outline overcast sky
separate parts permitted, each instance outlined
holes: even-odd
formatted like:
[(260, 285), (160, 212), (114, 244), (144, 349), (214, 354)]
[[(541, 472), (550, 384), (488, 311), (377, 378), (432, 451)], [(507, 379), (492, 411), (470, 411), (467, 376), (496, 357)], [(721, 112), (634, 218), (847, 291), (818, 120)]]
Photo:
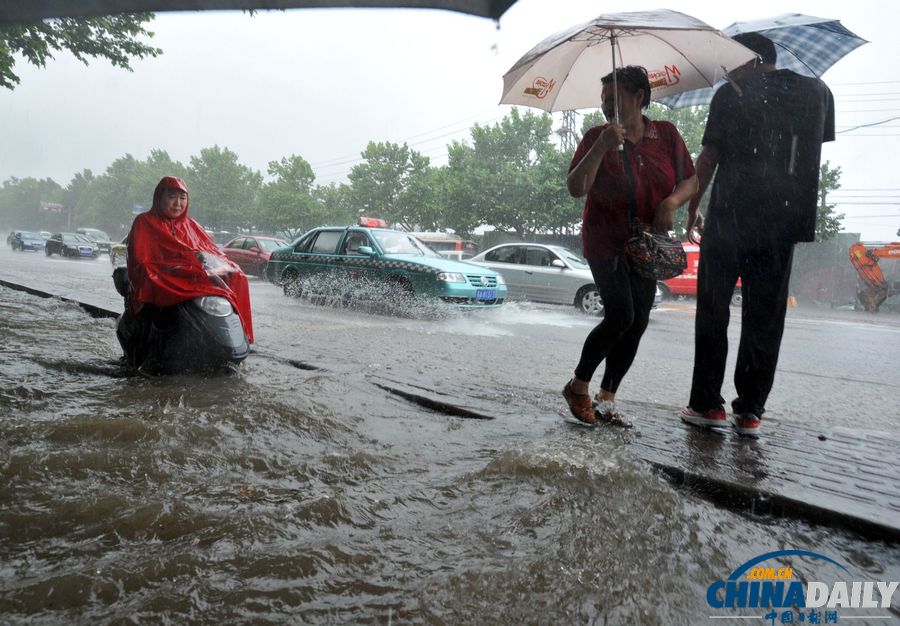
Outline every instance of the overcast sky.
[(87, 67), (63, 53), (41, 70), (19, 62), (15, 68), (23, 81), (14, 91), (0, 90), (0, 182), (11, 177), (50, 177), (65, 186), (84, 167), (100, 175), (114, 159), (129, 153), (142, 160), (156, 147), (185, 163), (203, 148), (218, 145), (236, 151), (241, 162), (265, 174), (268, 162), (297, 153), (312, 164), (320, 184), (343, 180), (369, 140), (405, 142), (440, 165), (446, 163), (446, 143), (467, 138), (470, 125), (498, 122), (511, 108), (498, 104), (504, 71), (544, 37), (607, 12), (668, 8), (686, 13), (717, 27), (792, 12), (834, 18), (871, 42), (849, 54), (823, 76), (836, 96), (838, 141), (825, 147), (823, 158), (842, 168), (842, 189), (832, 197), (846, 217), (844, 230), (861, 233), (864, 240), (896, 240), (900, 221), (900, 183), (897, 164), (900, 145), (900, 119), (854, 131), (850, 128), (900, 117), (900, 36), (896, 33), (900, 4), (878, 0), (830, 1), (755, 0), (747, 3), (640, 0), (617, 4), (590, 0), (519, 0), (498, 23), (464, 14), (427, 10), (299, 10), (248, 15), (240, 12), (159, 14), (149, 27), (156, 35), (151, 42), (165, 52), (158, 58), (135, 62), (133, 74), (97, 60)]

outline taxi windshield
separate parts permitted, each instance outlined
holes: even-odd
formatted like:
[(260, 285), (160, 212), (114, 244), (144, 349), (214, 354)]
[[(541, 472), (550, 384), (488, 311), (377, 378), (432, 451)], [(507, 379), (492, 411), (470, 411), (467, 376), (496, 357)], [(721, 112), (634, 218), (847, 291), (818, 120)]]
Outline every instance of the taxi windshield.
[(434, 257), (439, 255), (414, 237), (408, 234), (402, 232), (387, 230), (373, 230), (372, 235), (386, 254), (403, 254)]

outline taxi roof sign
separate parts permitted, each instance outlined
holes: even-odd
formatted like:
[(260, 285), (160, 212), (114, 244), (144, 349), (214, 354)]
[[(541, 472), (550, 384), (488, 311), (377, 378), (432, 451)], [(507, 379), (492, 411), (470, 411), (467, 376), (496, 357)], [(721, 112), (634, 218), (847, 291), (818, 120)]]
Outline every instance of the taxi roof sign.
[(388, 226), (387, 222), (383, 219), (378, 218), (366, 217), (360, 216), (357, 225), (370, 228), (387, 228)]

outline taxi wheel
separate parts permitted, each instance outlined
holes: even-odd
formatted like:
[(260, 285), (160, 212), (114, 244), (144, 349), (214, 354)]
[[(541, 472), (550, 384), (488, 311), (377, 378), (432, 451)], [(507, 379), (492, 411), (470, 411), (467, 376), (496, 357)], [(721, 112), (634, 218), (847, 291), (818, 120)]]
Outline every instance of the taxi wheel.
[(585, 314), (599, 316), (603, 316), (604, 307), (602, 299), (599, 293), (594, 285), (589, 285), (581, 288), (576, 295), (574, 303), (576, 309)]
[(48, 257), (52, 256), (52, 252), (48, 246), (44, 248), (45, 252), (45, 255)]
[(299, 280), (299, 274), (294, 270), (288, 270), (282, 275), (282, 280), (284, 295), (289, 297), (298, 298), (302, 295), (302, 289)]

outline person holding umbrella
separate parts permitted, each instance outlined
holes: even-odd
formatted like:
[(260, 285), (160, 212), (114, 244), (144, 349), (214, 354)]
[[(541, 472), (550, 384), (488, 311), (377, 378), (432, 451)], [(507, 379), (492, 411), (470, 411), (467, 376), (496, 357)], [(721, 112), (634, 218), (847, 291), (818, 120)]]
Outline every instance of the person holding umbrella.
[[(583, 424), (602, 422), (627, 427), (632, 425), (615, 407), (615, 398), (618, 387), (633, 362), (643, 333), (646, 328), (656, 289), (655, 281), (640, 276), (630, 270), (624, 247), (632, 232), (629, 215), (633, 210), (637, 218), (655, 231), (667, 233), (672, 227), (674, 212), (697, 192), (698, 184), (690, 154), (675, 126), (668, 122), (651, 120), (641, 113), (650, 103), (651, 89), (647, 72), (642, 66), (619, 67), (602, 78), (601, 108), (609, 123), (589, 129), (574, 152), (566, 182), (569, 193), (574, 197), (586, 196), (582, 234), (583, 254), (588, 261), (596, 284), (604, 303), (604, 320), (588, 334), (573, 378), (564, 387), (563, 394), (572, 415)], [(589, 384), (596, 370), (605, 359), (607, 365), (594, 403), (589, 393)]]
[[(727, 424), (721, 392), (728, 348), (729, 301), (738, 277), (742, 280), (742, 326), (734, 379), (737, 395), (732, 404), (734, 425), (739, 435), (757, 437), (767, 398), (772, 387), (784, 328), (794, 242), (814, 240), (822, 142), (834, 140), (834, 107), (832, 94), (822, 80), (775, 67), (777, 57), (774, 42), (758, 32), (735, 34), (733, 39), (755, 52), (759, 57), (729, 73), (730, 82), (716, 92), (711, 103), (697, 166), (700, 189), (689, 205), (687, 228), (691, 240), (696, 242), (694, 231), (702, 231), (695, 330), (695, 354), (689, 405), (682, 410), (681, 420), (700, 427), (719, 427)], [(699, 203), (715, 172), (706, 225), (698, 211)]]

